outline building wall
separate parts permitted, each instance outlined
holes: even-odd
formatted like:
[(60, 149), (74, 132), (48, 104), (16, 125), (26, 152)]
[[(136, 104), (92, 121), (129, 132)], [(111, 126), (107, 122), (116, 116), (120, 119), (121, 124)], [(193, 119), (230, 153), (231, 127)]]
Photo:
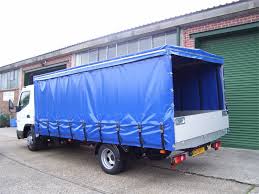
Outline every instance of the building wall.
[(66, 55), (68, 56), (63, 56), (51, 59), (46, 60), (48, 61), (39, 62), (32, 64), (25, 65), (21, 68), (20, 69), (19, 74), (20, 72), (19, 79), (19, 87), (13, 89), (7, 90), (0, 90), (0, 113), (9, 114), (14, 117), (15, 117), (15, 114), (10, 114), (9, 110), (8, 109), (8, 103), (7, 101), (3, 101), (3, 96), (4, 92), (14, 92), (14, 104), (17, 104), (20, 92), (21, 92), (21, 90), (24, 86), (24, 78), (25, 72), (42, 68), (50, 67), (60, 63), (65, 63), (67, 64), (67, 68), (72, 66), (72, 56), (70, 55)]
[[(240, 15), (235, 17), (229, 18), (229, 16), (224, 17), (227, 19), (217, 19), (207, 22), (201, 23), (186, 27), (181, 28), (181, 45), (187, 47), (195, 47), (195, 40), (190, 36), (196, 33), (203, 32), (229, 27), (250, 23), (254, 22), (259, 21), (259, 13), (254, 13), (249, 15)], [(9, 113), (8, 108), (8, 102), (3, 102), (3, 91), (14, 91), (15, 103), (17, 103), (20, 91), (24, 85), (24, 78), (25, 72), (53, 66), (59, 63), (66, 63), (67, 67), (71, 67), (82, 64), (76, 60), (84, 55), (89, 51), (83, 52), (75, 53), (72, 55), (59, 56), (59, 57), (48, 59), (46, 61), (42, 61), (24, 65), (20, 68), (19, 83), (18, 87), (11, 90), (0, 90), (0, 112)], [(115, 46), (117, 50), (115, 55), (119, 55), (118, 50), (119, 44)], [(106, 55), (109, 50), (109, 45), (106, 48)], [(153, 34), (157, 34), (154, 31)], [(144, 38), (147, 35), (143, 35)], [(153, 40), (153, 37), (149, 40)], [(119, 39), (118, 42), (122, 42)], [(164, 43), (167, 43), (166, 39)], [(127, 45), (127, 50), (129, 49)], [(140, 46), (140, 43), (137, 44)], [(99, 47), (98, 50), (99, 52)]]
[(15, 103), (17, 103), (19, 94), (19, 90), (17, 87), (16, 89), (8, 90), (4, 90), (0, 91), (0, 107), (1, 113), (8, 114), (9, 114), (13, 117), (15, 117), (15, 114), (10, 114), (9, 110), (8, 109), (8, 103), (7, 101), (3, 101), (3, 98), (4, 92), (14, 92), (14, 99)]
[[(259, 149), (258, 138), (256, 131), (258, 131), (258, 126), (256, 122), (251, 122), (259, 119), (255, 112), (255, 103), (258, 97), (258, 93), (252, 86), (256, 85), (256, 56), (253, 54), (257, 52), (256, 42), (258, 35), (258, 31), (255, 30), (255, 22), (259, 22), (259, 14), (253, 13), (253, 14), (234, 17), (228, 19), (218, 20), (207, 22), (197, 25), (193, 25), (183, 30), (183, 42), (185, 47), (197, 47), (220, 56), (224, 56), (224, 79), (226, 99), (230, 115), (229, 116), (230, 132), (221, 139), (223, 146), (250, 149)], [(249, 58), (249, 64), (247, 61)]]
[(99, 61), (101, 61), (125, 55), (143, 51), (149, 49), (165, 45), (165, 44), (176, 45), (177, 45), (179, 41), (178, 38), (178, 33), (176, 28), (163, 32), (159, 32), (159, 29), (158, 31), (148, 35), (144, 34), (140, 37), (137, 37), (137, 38), (133, 36), (128, 40), (127, 41), (119, 39), (109, 44), (100, 46), (96, 45), (96, 47), (90, 49), (86, 49), (86, 50), (82, 52), (76, 53), (74, 57), (76, 66), (83, 65)]
[(46, 67), (50, 67), (56, 64), (64, 62), (67, 63), (67, 67), (71, 67), (72, 56), (70, 55), (65, 55), (67, 56), (63, 56), (56, 58), (49, 59), (45, 61), (39, 62), (32, 64), (24, 65), (22, 68), (23, 72), (27, 71), (41, 68)]
[(26, 72), (30, 71), (39, 70), (44, 68), (48, 68), (54, 66), (58, 64), (65, 63), (67, 67), (68, 68), (73, 66), (72, 63), (72, 55), (65, 55), (67, 56), (63, 56), (46, 60), (32, 64), (25, 65), (22, 67), (21, 84), (21, 88), (24, 87), (24, 77)]
[(233, 18), (221, 20), (205, 23), (200, 24), (191, 26), (183, 29), (183, 46), (188, 47), (194, 48), (195, 46), (195, 41), (192, 37), (191, 39), (191, 34), (195, 34), (196, 33), (209, 31), (224, 28), (231, 27), (239, 25), (246, 24), (254, 22), (259, 21), (259, 15), (258, 13), (254, 13), (254, 14), (247, 15), (235, 17)]

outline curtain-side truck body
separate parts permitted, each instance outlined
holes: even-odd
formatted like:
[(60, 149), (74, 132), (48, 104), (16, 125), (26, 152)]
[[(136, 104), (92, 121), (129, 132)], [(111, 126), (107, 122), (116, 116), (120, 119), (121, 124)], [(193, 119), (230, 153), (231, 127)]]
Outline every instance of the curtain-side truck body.
[(151, 159), (171, 158), (172, 166), (180, 163), (190, 156), (195, 156), (201, 154), (211, 147), (217, 150), (221, 145), (219, 138), (226, 134), (229, 127), (228, 114), (225, 101), (223, 71), (223, 58), (198, 49), (192, 49), (167, 45), (161, 47), (109, 60), (76, 67), (34, 77), (34, 85), (23, 88), (17, 107), (10, 100), (9, 105), (10, 110), (17, 110), (17, 138), (27, 138), (27, 145), (30, 150), (38, 150), (46, 146), (52, 141), (85, 143), (95, 146), (95, 152), (102, 168), (106, 173), (116, 174), (124, 170), (130, 158), (146, 156)]

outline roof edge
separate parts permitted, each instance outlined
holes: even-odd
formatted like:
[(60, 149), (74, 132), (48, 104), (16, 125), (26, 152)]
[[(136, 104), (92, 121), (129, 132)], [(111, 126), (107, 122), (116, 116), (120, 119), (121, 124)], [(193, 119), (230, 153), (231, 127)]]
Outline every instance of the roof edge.
[(200, 49), (188, 48), (177, 46), (167, 45), (163, 45), (165, 46), (158, 47), (135, 53), (103, 61), (91, 63), (92, 64), (83, 65), (57, 71), (41, 75), (36, 76), (34, 77), (34, 81), (40, 81), (55, 78), (83, 72), (87, 71), (91, 71), (114, 66), (132, 63), (133, 62), (164, 55), (172, 55), (184, 57), (193, 59), (202, 60), (211, 63), (220, 64), (221, 66), (224, 62), (224, 59), (220, 56), (213, 54), (207, 52)]
[(100, 37), (79, 43), (66, 47), (49, 52), (33, 57), (16, 62), (0, 67), (0, 71), (6, 71), (10, 69), (16, 69), (24, 65), (31, 64), (59, 56), (69, 55), (74, 53), (79, 52), (85, 49), (101, 45), (106, 44), (119, 40), (124, 40), (128, 39), (132, 37), (137, 37), (143, 34), (147, 33), (151, 33), (157, 31), (164, 31), (168, 29), (172, 29), (181, 26), (193, 25), (194, 23), (204, 21), (209, 19), (232, 14), (238, 13), (255, 9), (259, 7), (259, 0), (240, 0), (225, 4), (199, 11), (186, 14), (163, 20), (132, 28)]

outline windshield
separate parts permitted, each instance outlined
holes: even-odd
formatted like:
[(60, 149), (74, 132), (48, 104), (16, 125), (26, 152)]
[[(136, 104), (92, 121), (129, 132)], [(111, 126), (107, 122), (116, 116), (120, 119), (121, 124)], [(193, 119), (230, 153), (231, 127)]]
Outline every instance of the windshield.
[(23, 91), (20, 97), (19, 104), (19, 110), (21, 110), (29, 104), (30, 94), (30, 92), (29, 91), (25, 91), (24, 93)]

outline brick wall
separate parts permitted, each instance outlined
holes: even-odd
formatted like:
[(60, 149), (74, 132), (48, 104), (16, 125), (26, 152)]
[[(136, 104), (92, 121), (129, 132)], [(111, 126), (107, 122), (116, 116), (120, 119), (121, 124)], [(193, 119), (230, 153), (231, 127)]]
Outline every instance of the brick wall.
[(24, 86), (24, 76), (26, 71), (36, 70), (41, 68), (50, 67), (57, 64), (61, 63), (65, 63), (67, 64), (67, 68), (71, 67), (72, 61), (72, 55), (65, 55), (67, 56), (63, 56), (54, 58), (39, 62), (31, 64), (25, 65), (22, 68), (22, 70), (20, 82), (20, 88), (21, 90)]
[[(8, 107), (8, 103), (7, 101), (3, 101), (3, 94), (4, 92), (13, 91), (14, 93), (14, 103), (17, 104), (19, 95), (19, 89), (17, 88), (18, 89), (8, 90), (0, 91), (0, 112), (6, 114), (10, 114), (9, 110)], [(14, 118), (15, 114), (11, 114)]]
[(197, 25), (194, 25), (185, 29), (183, 29), (183, 46), (188, 47), (194, 48), (195, 46), (195, 40), (190, 37), (190, 35), (196, 33), (209, 31), (223, 28), (235, 26), (239, 25), (246, 24), (254, 22), (259, 21), (259, 14), (257, 13), (249, 15), (236, 17), (230, 19), (226, 19), (212, 22), (205, 23)]
[(67, 56), (58, 57), (50, 59), (45, 60), (45, 62), (43, 59), (43, 61), (31, 64), (25, 65), (22, 67), (23, 72), (26, 71), (40, 68), (45, 67), (51, 67), (53, 65), (60, 63), (66, 63), (67, 65), (67, 67), (71, 67), (72, 60), (72, 56), (70, 55), (65, 55)]
[[(50, 59), (46, 60), (46, 64), (45, 62), (43, 66), (43, 63), (38, 62), (33, 64), (25, 65), (21, 68), (20, 73), (19, 84), (19, 88), (14, 89), (10, 90), (0, 90), (0, 113), (10, 114), (9, 110), (8, 109), (8, 102), (4, 101), (3, 100), (3, 93), (7, 91), (14, 91), (14, 103), (17, 104), (19, 96), (19, 94), (21, 90), (24, 86), (24, 75), (25, 71), (42, 68), (43, 67), (51, 67), (51, 66), (59, 63), (63, 63), (63, 62), (67, 64), (67, 67), (71, 67), (72, 61), (72, 56), (70, 55), (66, 55), (68, 56), (64, 56)], [(12, 114), (10, 115), (15, 116), (15, 114)]]

